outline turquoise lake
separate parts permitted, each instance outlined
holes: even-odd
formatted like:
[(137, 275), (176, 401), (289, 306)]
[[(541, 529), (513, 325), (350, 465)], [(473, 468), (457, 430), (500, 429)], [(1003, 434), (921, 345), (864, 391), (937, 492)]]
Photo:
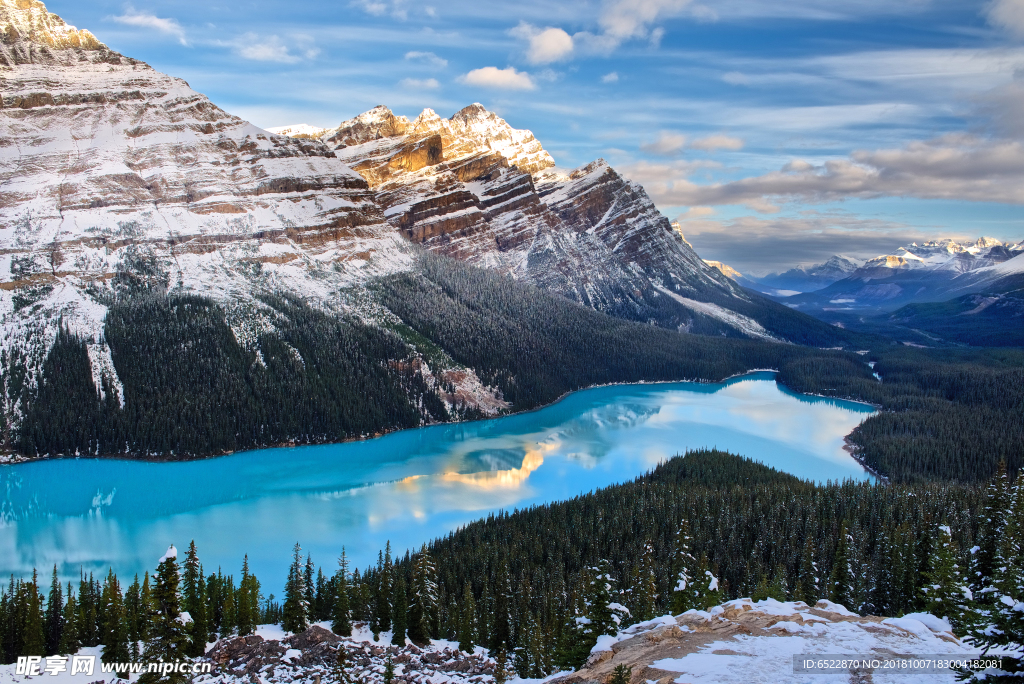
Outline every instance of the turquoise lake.
[(492, 420), (408, 430), (367, 441), (321, 446), (259, 450), (213, 459), (181, 463), (148, 463), (112, 460), (64, 459), (0, 466), (0, 576), (29, 574), (34, 566), (47, 578), (54, 563), (63, 577), (77, 579), (80, 569), (104, 574), (111, 565), (121, 577), (153, 569), (169, 543), (184, 548), (194, 538), (207, 573), (218, 569), (238, 575), (244, 553), (267, 592), (281, 593), (292, 546), (298, 541), (329, 574), (343, 546), (360, 569), (373, 561), (387, 540), (400, 553), (490, 513), (559, 500), (633, 478), (686, 449), (714, 447), (741, 454), (804, 478), (821, 481), (871, 476), (842, 449), (844, 437), (875, 411), (867, 405), (795, 394), (777, 386), (772, 373), (755, 373), (720, 384), (679, 383), (601, 387), (578, 392), (545, 409)]

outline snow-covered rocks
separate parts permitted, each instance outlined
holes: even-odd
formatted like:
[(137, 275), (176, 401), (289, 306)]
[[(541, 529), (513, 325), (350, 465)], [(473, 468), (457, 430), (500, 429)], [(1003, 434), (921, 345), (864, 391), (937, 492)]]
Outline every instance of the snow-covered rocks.
[[(583, 669), (555, 680), (567, 684), (606, 682), (617, 665), (632, 667), (632, 681), (686, 684), (731, 684), (805, 682), (808, 676), (794, 674), (794, 655), (837, 654), (860, 656), (968, 655), (978, 653), (957, 640), (944, 621), (927, 614), (912, 614), (897, 619), (858, 615), (837, 604), (822, 600), (812, 607), (800, 602), (757, 601), (738, 599), (704, 611), (692, 610), (678, 616), (666, 616), (633, 626), (612, 637), (606, 637), (593, 652)], [(824, 681), (873, 681), (854, 678), (850, 671), (815, 678)], [(953, 672), (928, 675), (930, 682), (956, 682)], [(882, 670), (875, 670), (873, 682), (895, 681), (907, 675), (893, 675), (890, 681)]]
[(479, 649), (473, 654), (461, 652), (450, 642), (435, 641), (421, 649), (409, 642), (403, 647), (391, 645), (385, 634), (377, 641), (360, 625), (351, 637), (341, 638), (319, 625), (315, 625), (305, 632), (276, 640), (254, 635), (224, 639), (217, 642), (205, 657), (215, 665), (213, 673), (195, 678), (195, 682), (249, 683), (253, 681), (272, 682), (320, 682), (335, 681), (335, 670), (339, 648), (345, 648), (349, 680), (373, 684), (382, 682), (387, 659), (391, 658), (395, 671), (395, 682), (423, 684), (488, 684), (492, 682), (495, 663)]

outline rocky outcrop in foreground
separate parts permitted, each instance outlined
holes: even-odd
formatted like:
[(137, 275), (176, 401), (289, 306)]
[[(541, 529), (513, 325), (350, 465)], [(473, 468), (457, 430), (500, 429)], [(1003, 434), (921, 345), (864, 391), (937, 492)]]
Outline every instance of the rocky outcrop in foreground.
[(859, 669), (824, 675), (794, 674), (794, 654), (842, 654), (872, 657), (907, 657), (944, 654), (952, 656), (977, 653), (960, 642), (949, 630), (949, 624), (930, 615), (916, 614), (898, 618), (859, 616), (834, 603), (822, 600), (813, 608), (802, 602), (753, 601), (743, 598), (703, 611), (690, 611), (677, 617), (667, 616), (632, 626), (615, 637), (602, 637), (583, 669), (553, 680), (561, 684), (608, 683), (617, 665), (631, 667), (631, 684), (710, 684), (791, 683), (813, 681), (865, 684), (870, 682), (924, 680), (935, 683), (958, 681), (953, 674), (906, 675)]

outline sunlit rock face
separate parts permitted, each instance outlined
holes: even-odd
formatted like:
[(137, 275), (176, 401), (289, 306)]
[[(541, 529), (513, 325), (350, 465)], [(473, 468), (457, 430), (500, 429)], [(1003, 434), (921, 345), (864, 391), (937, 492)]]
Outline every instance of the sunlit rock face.
[(638, 317), (661, 287), (690, 298), (710, 291), (729, 297), (743, 297), (742, 292), (719, 273), (703, 263), (654, 205), (641, 186), (624, 179), (602, 159), (565, 174), (555, 170), (555, 162), (530, 131), (516, 130), (477, 103), (445, 120), (428, 108), (412, 122), (381, 105), (319, 136), (374, 189), (387, 219), (404, 237), (429, 249), (535, 283), (581, 303), (615, 314)]

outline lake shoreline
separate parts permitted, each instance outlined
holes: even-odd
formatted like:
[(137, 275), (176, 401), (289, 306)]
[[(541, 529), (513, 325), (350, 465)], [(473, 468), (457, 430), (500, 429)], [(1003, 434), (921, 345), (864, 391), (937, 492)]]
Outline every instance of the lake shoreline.
[(306, 447), (371, 441), (389, 435), (406, 431), (441, 425), (470, 424), (540, 411), (560, 403), (573, 394), (598, 388), (690, 383), (705, 385), (723, 384), (757, 373), (768, 372), (777, 373), (777, 369), (751, 369), (717, 381), (687, 379), (626, 382), (595, 384), (564, 393), (551, 402), (528, 409), (507, 412), (494, 416), (464, 420), (430, 423), (413, 427), (387, 429), (369, 436), (349, 437), (319, 441), (301, 442), (288, 441), (258, 446), (250, 449), (228, 451), (206, 454), (179, 454), (141, 455), (107, 454), (96, 455), (64, 454), (32, 456), (13, 451), (0, 455), (0, 467), (55, 460), (82, 460), (154, 463), (176, 463), (201, 461), (264, 450)]
[[(430, 427), (449, 425), (472, 424), (538, 412), (559, 404), (572, 395), (591, 390), (612, 387), (627, 387), (677, 384), (720, 385), (724, 386), (759, 373), (773, 373), (776, 377), (775, 383), (796, 395), (857, 403), (872, 407), (877, 411), (881, 411), (881, 406), (854, 399), (797, 391), (777, 381), (778, 369), (756, 368), (731, 375), (721, 380), (713, 381), (701, 379), (663, 380), (605, 383), (591, 385), (566, 392), (550, 402), (536, 407), (475, 419), (430, 423), (414, 427), (387, 429), (369, 436), (352, 437), (306, 442), (287, 441), (245, 449), (206, 454), (184, 454), (138, 455), (110, 454), (94, 455), (66, 454), (30, 456), (14, 452), (0, 454), (0, 468), (46, 461), (61, 460), (117, 461), (139, 463), (175, 463), (198, 462), (265, 450), (335, 445), (357, 442), (368, 442), (393, 434)], [(879, 474), (862, 463), (867, 470), (877, 477), (887, 479), (884, 475)], [(860, 459), (851, 452), (852, 456), (860, 463)]]

